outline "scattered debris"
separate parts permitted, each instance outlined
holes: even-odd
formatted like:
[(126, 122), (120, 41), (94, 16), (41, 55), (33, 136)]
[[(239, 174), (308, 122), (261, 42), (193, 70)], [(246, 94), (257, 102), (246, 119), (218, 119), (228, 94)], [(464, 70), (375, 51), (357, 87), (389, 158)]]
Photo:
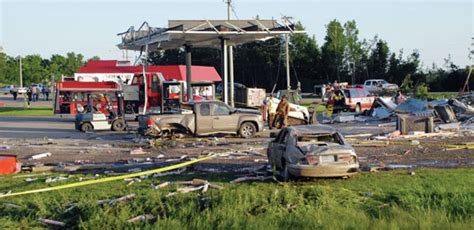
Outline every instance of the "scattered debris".
[(38, 178), (27, 178), (26, 177), (25, 182), (32, 182), (38, 180)]
[(130, 200), (134, 198), (135, 198), (136, 195), (134, 194), (130, 194), (119, 198), (113, 199), (107, 202), (109, 204), (107, 205), (112, 205), (116, 203), (125, 201)]
[(50, 183), (59, 181), (66, 180), (72, 177), (72, 175), (67, 176), (69, 177), (60, 176), (51, 178), (47, 178), (45, 181), (45, 183)]
[(30, 157), (30, 160), (37, 160), (43, 158), (52, 156), (53, 155), (49, 152), (47, 152), (45, 153), (37, 154)]
[(132, 223), (136, 222), (141, 221), (153, 220), (156, 219), (156, 216), (148, 214), (143, 214), (145, 215), (140, 215), (135, 217), (128, 220), (127, 221), (128, 223)]
[(9, 150), (10, 148), (10, 146), (4, 145), (0, 145), (0, 150)]
[(245, 181), (263, 181), (273, 179), (273, 176), (243, 176), (245, 177), (240, 177), (229, 182), (232, 183), (237, 183)]
[(130, 151), (130, 154), (133, 155), (138, 155), (147, 154), (149, 153), (145, 151), (140, 147), (135, 149), (134, 149)]
[(48, 219), (40, 218), (37, 220), (40, 221), (40, 222), (48, 225), (52, 225), (57, 226), (64, 227), (67, 225), (63, 222), (57, 221)]
[(6, 207), (9, 207), (17, 209), (21, 207), (21, 206), (10, 203), (4, 203), (5, 208)]

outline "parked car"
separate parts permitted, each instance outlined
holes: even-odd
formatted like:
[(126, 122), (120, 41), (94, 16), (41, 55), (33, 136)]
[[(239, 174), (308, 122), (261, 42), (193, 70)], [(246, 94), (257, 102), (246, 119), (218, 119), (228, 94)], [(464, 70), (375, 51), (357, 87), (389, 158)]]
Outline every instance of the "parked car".
[(339, 89), (332, 92), (328, 92), (325, 97), (324, 101), (328, 102), (328, 99), (334, 95), (334, 111), (353, 111), (359, 113), (366, 111), (364, 110), (369, 110), (374, 102), (375, 98), (365, 87), (357, 86), (353, 87), (344, 89)]
[(269, 142), (267, 153), (268, 159), (273, 169), (277, 171), (282, 180), (286, 181), (292, 177), (349, 177), (357, 172), (359, 167), (359, 161), (354, 149), (346, 142), (341, 134), (334, 127), (323, 125), (302, 125), (300, 126), (292, 126), (281, 130), (273, 141)]
[(7, 85), (7, 86), (0, 88), (0, 92), (1, 94), (5, 94), (5, 95), (9, 94), (16, 88), (18, 88), (14, 85)]
[(263, 131), (263, 121), (261, 113), (257, 110), (243, 109), (239, 109), (233, 108), (220, 101), (195, 101), (181, 105), (181, 110), (168, 111), (167, 113), (141, 116), (138, 117), (139, 125), (139, 132), (145, 135), (156, 136), (163, 136), (176, 133), (195, 135), (207, 135), (221, 133), (239, 134), (242, 138), (249, 138), (253, 136), (258, 132)]
[(384, 92), (384, 91), (389, 92), (394, 92), (398, 91), (399, 88), (398, 85), (390, 83), (383, 79), (369, 79), (364, 82), (364, 86), (370, 93), (377, 94)]

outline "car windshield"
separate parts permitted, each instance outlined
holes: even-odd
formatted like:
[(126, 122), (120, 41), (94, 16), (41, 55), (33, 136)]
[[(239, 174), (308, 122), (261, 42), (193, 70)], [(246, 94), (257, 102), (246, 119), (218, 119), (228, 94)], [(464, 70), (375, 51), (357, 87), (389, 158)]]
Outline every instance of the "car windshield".
[(298, 144), (303, 145), (309, 144), (328, 145), (342, 145), (344, 144), (342, 139), (336, 134), (338, 133), (325, 133), (321, 134), (306, 134), (298, 136)]

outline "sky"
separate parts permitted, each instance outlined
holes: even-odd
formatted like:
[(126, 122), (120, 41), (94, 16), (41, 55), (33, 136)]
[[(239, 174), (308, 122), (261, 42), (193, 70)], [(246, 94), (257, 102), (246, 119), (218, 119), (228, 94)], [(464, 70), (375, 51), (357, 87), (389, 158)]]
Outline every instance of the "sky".
[[(47, 59), (53, 54), (64, 55), (68, 52), (82, 53), (87, 59), (96, 55), (104, 59), (123, 59), (123, 53), (115, 46), (121, 41), (117, 33), (126, 31), (132, 25), (138, 28), (143, 21), (148, 21), (151, 26), (164, 27), (169, 19), (225, 19), (228, 14), (223, 0), (142, 0), (134, 1), (90, 0), (39, 0), (35, 1), (13, 0), (0, 0), (0, 45), (9, 56), (38, 54)], [(474, 25), (474, 5), (472, 0), (400, 0), (396, 1), (392, 0), (335, 0), (331, 1), (309, 0), (232, 0), (235, 13), (233, 17), (239, 19), (252, 19), (257, 15), (262, 19), (280, 18), (284, 15), (291, 16), (305, 26), (308, 34), (316, 37), (319, 46), (323, 44), (327, 25), (330, 20), (336, 19), (343, 23), (349, 20), (355, 20), (360, 31), (359, 38), (371, 39), (376, 35), (387, 42), (391, 51), (397, 53), (403, 49), (405, 56), (415, 50), (419, 50), (424, 67), (431, 67), (432, 62), (443, 68), (445, 58), (450, 57), (455, 64), (462, 66), (472, 64), (473, 60), (468, 59), (469, 48), (473, 49)], [(132, 61), (136, 53), (130, 52), (129, 56)]]

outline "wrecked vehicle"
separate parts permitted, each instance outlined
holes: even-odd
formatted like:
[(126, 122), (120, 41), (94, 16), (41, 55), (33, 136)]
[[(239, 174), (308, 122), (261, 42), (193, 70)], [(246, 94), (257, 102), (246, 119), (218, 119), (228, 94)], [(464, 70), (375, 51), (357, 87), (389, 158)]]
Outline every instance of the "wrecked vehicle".
[(342, 135), (334, 127), (323, 125), (303, 125), (289, 127), (281, 130), (273, 141), (269, 143), (267, 155), (273, 169), (278, 171), (282, 180), (286, 181), (292, 177), (348, 177), (356, 173), (359, 167), (359, 160), (352, 146), (346, 143)]
[(243, 109), (238, 109), (230, 107), (222, 101), (196, 101), (182, 104), (180, 112), (171, 114), (152, 114), (143, 116), (139, 116), (139, 132), (144, 135), (159, 137), (178, 134), (193, 135), (208, 135), (221, 133), (238, 134), (244, 138), (249, 138), (253, 136), (258, 132), (263, 131), (263, 122), (261, 113), (257, 110)]

